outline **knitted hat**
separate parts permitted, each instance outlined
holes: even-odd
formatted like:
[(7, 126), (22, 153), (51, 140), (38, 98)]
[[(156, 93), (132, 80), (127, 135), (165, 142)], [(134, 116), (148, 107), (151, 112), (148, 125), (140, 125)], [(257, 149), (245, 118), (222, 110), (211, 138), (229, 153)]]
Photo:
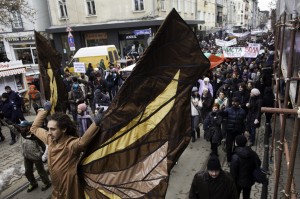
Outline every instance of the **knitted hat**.
[(2, 96), (2, 98), (4, 98), (8, 99), (9, 97), (8, 93), (3, 93)]
[(220, 170), (221, 170), (221, 165), (219, 160), (218, 157), (214, 156), (211, 156), (208, 161), (207, 166), (207, 170), (213, 171)]
[(198, 88), (197, 87), (193, 87), (192, 90), (192, 92), (194, 92), (198, 91)]
[(260, 91), (256, 88), (254, 88), (251, 90), (251, 94), (255, 96), (259, 96), (260, 95)]
[(239, 99), (241, 98), (236, 97), (233, 97), (232, 100), (232, 102), (239, 102), (239, 104), (241, 100)]
[(235, 139), (237, 146), (242, 147), (246, 146), (247, 140), (247, 138), (243, 135), (239, 135), (235, 137), (237, 138)]
[(88, 106), (84, 103), (78, 105), (78, 109), (83, 110), (81, 111), (86, 111), (87, 107)]
[(210, 81), (208, 77), (205, 77), (203, 80), (207, 82), (209, 82)]

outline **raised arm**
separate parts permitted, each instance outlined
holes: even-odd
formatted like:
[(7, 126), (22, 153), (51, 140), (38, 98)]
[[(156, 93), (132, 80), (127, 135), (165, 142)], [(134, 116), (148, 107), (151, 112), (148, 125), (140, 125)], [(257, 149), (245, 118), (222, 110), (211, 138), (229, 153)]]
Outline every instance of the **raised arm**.
[(31, 129), (30, 127), (30, 132), (33, 134), (46, 144), (48, 144), (48, 138), (47, 140), (48, 135), (46, 130), (42, 128), (41, 127), (44, 121), (44, 120), (47, 116), (48, 115), (48, 111), (46, 110), (40, 110), (37, 115), (33, 123)]

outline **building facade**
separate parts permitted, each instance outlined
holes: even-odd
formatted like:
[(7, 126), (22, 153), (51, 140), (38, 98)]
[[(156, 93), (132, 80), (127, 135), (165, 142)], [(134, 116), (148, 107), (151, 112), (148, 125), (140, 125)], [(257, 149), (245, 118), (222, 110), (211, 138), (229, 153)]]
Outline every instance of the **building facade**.
[[(140, 44), (144, 49), (148, 46), (159, 27), (169, 12), (174, 8), (188, 24), (196, 30), (197, 25), (204, 22), (196, 18), (196, 0), (160, 0), (156, 1), (150, 0), (124, 0), (120, 1), (114, 0), (104, 0), (100, 1), (90, 0), (48, 0), (48, 4), (51, 18), (51, 26), (46, 31), (51, 34), (55, 45), (56, 49), (63, 54), (63, 61), (66, 62), (70, 60), (72, 56), (79, 48), (84, 47), (103, 45), (109, 45), (114, 44), (117, 48), (121, 57), (124, 57), (127, 53), (133, 49), (137, 49)], [(73, 36), (75, 45), (75, 50), (70, 50), (68, 37)]]

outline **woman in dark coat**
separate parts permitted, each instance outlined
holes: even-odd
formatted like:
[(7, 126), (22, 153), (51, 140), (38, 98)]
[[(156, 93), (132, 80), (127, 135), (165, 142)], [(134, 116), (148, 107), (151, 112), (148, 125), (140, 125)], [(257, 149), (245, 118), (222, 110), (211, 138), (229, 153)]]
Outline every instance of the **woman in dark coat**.
[[(264, 91), (264, 93), (262, 102), (262, 106), (265, 107), (274, 107), (274, 103), (275, 97), (273, 92), (272, 87), (266, 87)], [(266, 124), (270, 124), (272, 116), (272, 113), (265, 113), (266, 119)]]
[(210, 93), (207, 88), (204, 88), (203, 91), (201, 98), (202, 102), (202, 106), (201, 113), (202, 120), (203, 122), (206, 118), (208, 114), (211, 110), (212, 102), (213, 104), (213, 99)]
[(250, 96), (248, 92), (246, 90), (246, 84), (242, 82), (242, 83), (239, 84), (239, 90), (235, 92), (234, 91), (233, 97), (236, 97), (240, 99), (240, 104), (241, 108), (243, 108), (247, 113), (247, 109), (246, 105), (249, 101)]
[(246, 105), (248, 109), (248, 112), (246, 120), (247, 122), (246, 126), (247, 130), (250, 134), (250, 146), (253, 146), (255, 142), (256, 128), (260, 127), (261, 113), (261, 106), (262, 102), (260, 96), (260, 92), (257, 88), (253, 88), (250, 93), (250, 101)]
[(218, 146), (220, 145), (221, 141), (223, 138), (221, 129), (222, 119), (222, 117), (218, 114), (219, 106), (218, 104), (214, 104), (212, 110), (213, 111), (209, 113), (204, 122), (203, 128), (204, 130), (204, 138), (211, 143), (211, 147), (212, 153), (218, 156)]

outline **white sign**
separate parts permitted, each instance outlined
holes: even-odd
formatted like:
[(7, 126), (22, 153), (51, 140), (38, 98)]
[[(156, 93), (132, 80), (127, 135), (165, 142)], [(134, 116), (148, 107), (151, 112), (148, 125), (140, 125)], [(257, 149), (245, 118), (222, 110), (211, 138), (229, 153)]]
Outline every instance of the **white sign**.
[(74, 72), (77, 73), (86, 73), (85, 63), (81, 62), (74, 62), (73, 64), (74, 68)]
[(238, 44), (237, 43), (237, 39), (235, 38), (229, 41), (221, 40), (219, 39), (215, 39), (216, 45), (219, 46), (224, 47), (228, 47), (234, 45)]
[(259, 53), (259, 49), (256, 47), (223, 47), (223, 51), (224, 57), (235, 58), (243, 57), (248, 58), (256, 58)]
[(258, 56), (260, 49), (260, 44), (256, 43), (250, 43), (249, 42), (248, 47), (245, 48), (246, 54), (246, 56), (252, 58), (256, 58)]

